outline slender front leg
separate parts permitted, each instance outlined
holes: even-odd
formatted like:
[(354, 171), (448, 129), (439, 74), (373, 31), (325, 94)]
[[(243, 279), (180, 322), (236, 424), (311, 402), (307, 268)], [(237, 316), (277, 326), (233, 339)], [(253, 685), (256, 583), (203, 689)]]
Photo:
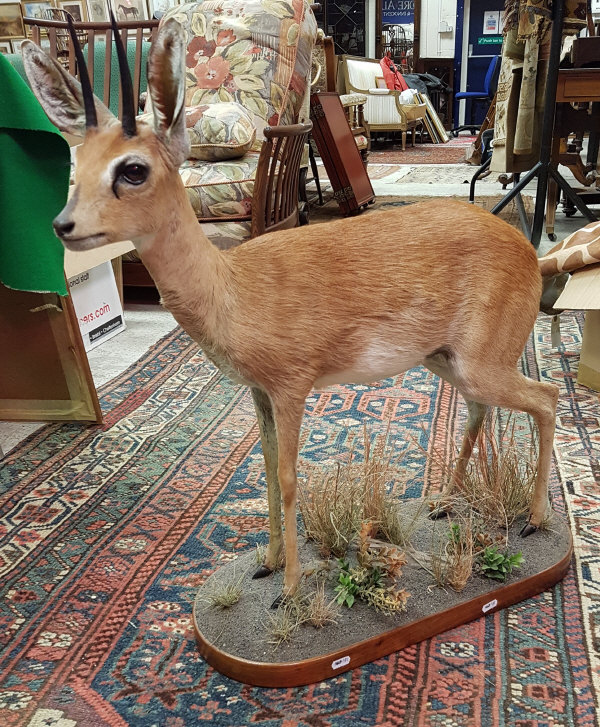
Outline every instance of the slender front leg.
[(266, 473), (269, 519), (269, 543), (264, 564), (255, 573), (253, 578), (260, 578), (268, 575), (278, 567), (282, 549), (281, 495), (277, 471), (278, 465), (278, 444), (272, 405), (268, 395), (258, 388), (252, 388), (251, 392), (253, 397), (260, 433)]
[(275, 608), (284, 599), (295, 592), (301, 576), (297, 537), (297, 463), (301, 423), (304, 410), (305, 396), (292, 398), (287, 396), (280, 399), (273, 397), (273, 407), (277, 433), (279, 459), (278, 460), (278, 478), (281, 489), (283, 505), (285, 530), (284, 534), (285, 552), (285, 569), (283, 594), (272, 604)]

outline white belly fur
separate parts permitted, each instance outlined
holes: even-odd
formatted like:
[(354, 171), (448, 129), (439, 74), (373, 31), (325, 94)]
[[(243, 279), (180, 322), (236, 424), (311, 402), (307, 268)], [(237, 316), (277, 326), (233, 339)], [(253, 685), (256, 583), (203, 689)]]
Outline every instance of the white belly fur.
[(404, 350), (381, 341), (371, 343), (367, 349), (357, 357), (352, 366), (345, 370), (326, 374), (315, 381), (314, 388), (320, 388), (340, 384), (354, 383), (359, 384), (368, 384), (386, 378), (397, 375), (420, 364), (424, 357), (413, 350)]

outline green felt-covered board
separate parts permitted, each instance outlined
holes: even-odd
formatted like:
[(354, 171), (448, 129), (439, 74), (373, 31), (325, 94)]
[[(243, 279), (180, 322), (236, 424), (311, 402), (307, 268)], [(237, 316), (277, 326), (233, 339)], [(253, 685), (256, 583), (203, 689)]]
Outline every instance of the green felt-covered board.
[(29, 291), (67, 293), (63, 270), (64, 252), (62, 245), (53, 232), (51, 222), (67, 202), (70, 167), (70, 153), (68, 143), (48, 119), (34, 95), (19, 74), (0, 53), (0, 171), (0, 281), (10, 288)]

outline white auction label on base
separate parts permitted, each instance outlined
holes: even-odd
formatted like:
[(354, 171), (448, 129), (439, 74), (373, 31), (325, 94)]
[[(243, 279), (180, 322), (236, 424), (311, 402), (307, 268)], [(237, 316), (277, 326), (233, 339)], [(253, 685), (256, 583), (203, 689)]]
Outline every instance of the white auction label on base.
[(341, 658), (334, 661), (333, 661), (331, 666), (333, 670), (336, 670), (343, 667), (348, 665), (350, 662), (350, 656), (345, 656)]
[(68, 280), (69, 290), (79, 323), (85, 350), (89, 351), (118, 333), (125, 329), (124, 317), (112, 266), (110, 262), (105, 262)]
[(493, 599), (493, 600), (485, 604), (482, 608), (482, 613), (486, 613), (497, 606), (499, 604), (498, 603), (497, 599)]

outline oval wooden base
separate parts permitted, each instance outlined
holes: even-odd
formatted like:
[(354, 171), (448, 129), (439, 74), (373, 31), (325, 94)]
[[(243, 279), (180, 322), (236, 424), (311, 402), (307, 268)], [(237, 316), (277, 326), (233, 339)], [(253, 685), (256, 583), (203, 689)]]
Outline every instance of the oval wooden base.
[[(515, 571), (506, 585), (479, 577), (478, 592), (473, 598), (473, 588), (465, 589), (462, 594), (446, 593), (444, 597), (455, 601), (451, 606), (411, 620), (411, 603), (409, 599), (407, 612), (394, 617), (381, 618), (381, 629), (376, 633), (334, 649), (327, 635), (328, 626), (319, 630), (308, 627), (307, 651), (315, 652), (315, 642), (323, 641), (322, 652), (307, 657), (288, 660), (289, 650), (283, 649), (284, 659), (268, 643), (269, 605), (281, 582), (273, 589), (273, 581), (277, 574), (261, 581), (248, 581), (248, 585), (262, 584), (267, 595), (261, 608), (256, 607), (257, 596), (250, 593), (244, 607), (244, 594), (232, 615), (232, 609), (218, 613), (206, 605), (206, 588), (215, 588), (210, 580), (227, 578), (239, 580), (244, 568), (251, 572), (256, 566), (251, 555), (226, 564), (214, 574), (198, 593), (194, 607), (194, 629), (200, 653), (209, 664), (226, 676), (249, 685), (269, 687), (299, 686), (321, 681), (367, 663), (418, 642), (531, 597), (551, 587), (563, 578), (568, 570), (572, 554), (572, 538), (567, 526), (555, 516), (550, 537), (546, 532), (538, 532), (520, 542), (527, 545), (523, 550), (539, 550), (540, 570), (525, 574)], [(253, 647), (262, 639), (260, 650), (265, 660), (248, 658), (249, 649), (234, 636), (236, 631), (254, 639)], [(355, 607), (344, 610), (344, 619), (365, 619), (365, 611)], [(421, 593), (427, 594), (433, 578), (425, 571), (420, 569), (426, 586)], [(212, 627), (203, 623), (210, 609), (210, 621), (221, 619), (221, 623)], [(520, 541), (513, 540), (512, 547), (509, 539), (509, 550), (515, 552)], [(538, 559), (525, 554), (525, 562)], [(244, 578), (251, 579), (247, 571)], [(213, 630), (212, 636), (204, 632)]]

